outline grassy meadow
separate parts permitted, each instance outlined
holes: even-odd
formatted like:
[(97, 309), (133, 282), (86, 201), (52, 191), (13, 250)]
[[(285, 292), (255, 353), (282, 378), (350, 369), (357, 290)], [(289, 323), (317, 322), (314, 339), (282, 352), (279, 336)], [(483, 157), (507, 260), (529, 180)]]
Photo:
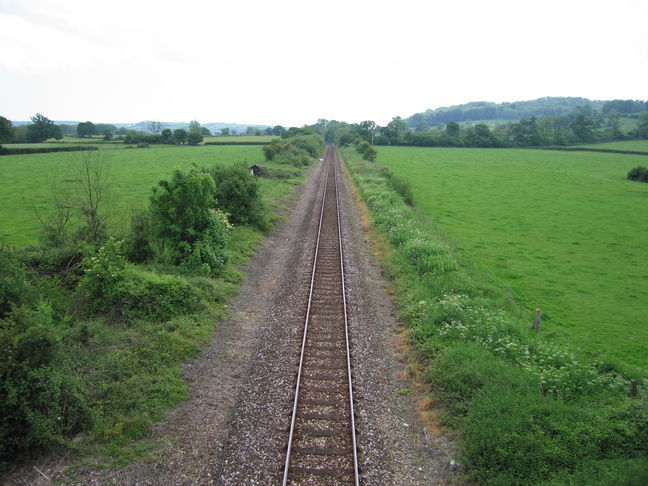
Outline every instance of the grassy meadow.
[[(46, 216), (52, 207), (52, 190), (55, 185), (62, 191), (69, 190), (75, 178), (75, 162), (86, 153), (48, 153), (44, 154), (17, 155), (0, 157), (0, 178), (3, 182), (3, 189), (0, 193), (0, 239), (9, 244), (20, 246), (36, 242), (41, 227), (35, 212)], [(149, 148), (102, 151), (109, 162), (113, 189), (112, 194), (114, 201), (114, 222), (118, 225), (128, 221), (129, 208), (145, 205), (152, 187), (161, 179), (170, 177), (173, 170), (179, 167), (187, 168), (194, 164), (201, 166), (235, 163), (247, 161), (250, 165), (263, 162), (263, 155), (259, 146), (153, 146)], [(273, 187), (272, 191), (276, 193), (282, 187)]]
[[(619, 141), (599, 143), (597, 144), (581, 145), (575, 146), (578, 147), (589, 148), (606, 149), (621, 150), (643, 152), (648, 152), (648, 140), (628, 140), (626, 141)], [(648, 162), (644, 161), (643, 165), (648, 164)]]
[(628, 169), (638, 165), (646, 165), (646, 157), (597, 153), (571, 153), (531, 150), (464, 149), (380, 147), (378, 161), (411, 182), (415, 204), (455, 241), (461, 250), (488, 269), (490, 279), (512, 288), (513, 295), (528, 308), (541, 308), (545, 317), (543, 332), (554, 334), (561, 341), (589, 352), (603, 351), (607, 357), (615, 357), (629, 365), (648, 369), (648, 215), (648, 185), (625, 180)]

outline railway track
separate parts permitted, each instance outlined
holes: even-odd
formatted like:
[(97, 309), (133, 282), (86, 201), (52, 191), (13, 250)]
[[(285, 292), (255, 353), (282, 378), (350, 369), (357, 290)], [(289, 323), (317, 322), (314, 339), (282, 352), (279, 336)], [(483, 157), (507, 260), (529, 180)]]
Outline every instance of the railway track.
[(286, 457), (282, 485), (318, 484), (322, 485), (359, 484), (358, 464), (355, 429), (344, 272), (344, 259), (342, 251), (337, 178), (338, 154), (334, 147), (328, 146), (324, 162), (326, 174), (314, 260), (312, 269), (310, 286)]

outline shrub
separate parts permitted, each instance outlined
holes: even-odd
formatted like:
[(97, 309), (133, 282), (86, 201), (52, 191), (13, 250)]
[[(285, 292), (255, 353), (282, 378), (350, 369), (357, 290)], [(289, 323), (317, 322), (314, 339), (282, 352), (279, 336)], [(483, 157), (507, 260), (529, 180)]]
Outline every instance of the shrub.
[(61, 351), (50, 306), (42, 304), (34, 310), (23, 307), (16, 307), (0, 321), (0, 470), (6, 460), (15, 460), (18, 453), (63, 443), (65, 436), (77, 431), (91, 419), (81, 392), (81, 383), (76, 375), (60, 368), (56, 363)]
[(124, 246), (125, 254), (130, 262), (141, 263), (151, 260), (154, 255), (153, 246), (156, 233), (155, 221), (150, 210), (145, 209), (134, 211), (131, 216), (131, 226), (130, 231), (124, 242)]
[(210, 221), (208, 226), (197, 241), (192, 246), (190, 253), (186, 254), (183, 259), (182, 264), (205, 276), (217, 276), (222, 273), (229, 258), (229, 253), (226, 249), (228, 237), (232, 227), (229, 223), (225, 214), (218, 210), (212, 210), (210, 214)]
[(2, 318), (11, 311), (13, 306), (18, 306), (33, 301), (33, 294), (32, 289), (27, 280), (27, 274), (25, 269), (15, 257), (8, 247), (0, 244), (0, 318)]
[(312, 158), (316, 158), (320, 156), (324, 148), (324, 142), (321, 136), (317, 134), (313, 134), (309, 135), (304, 135), (300, 136), (292, 137), (288, 139), (291, 144), (295, 147), (302, 150), (312, 157)]
[(226, 213), (230, 222), (234, 224), (247, 224), (255, 226), (263, 230), (267, 230), (269, 225), (265, 208), (257, 179), (252, 175), (244, 165), (232, 165), (228, 166), (213, 166), (208, 172), (215, 181), (215, 190), (214, 195), (217, 207)]
[(413, 193), (410, 182), (406, 179), (395, 175), (388, 171), (386, 173), (390, 186), (398, 193), (402, 196), (405, 203), (410, 206), (414, 206), (414, 198)]
[(648, 182), (648, 168), (639, 166), (630, 170), (627, 175), (627, 179), (643, 182)]
[(151, 209), (157, 228), (159, 236), (170, 244), (170, 250), (173, 255), (173, 263), (182, 264), (208, 271), (210, 275), (217, 276), (223, 268), (228, 256), (224, 245), (229, 232), (230, 226), (224, 213), (213, 209), (215, 203), (214, 196), (216, 189), (213, 178), (208, 174), (193, 167), (187, 174), (180, 170), (175, 171), (171, 181), (160, 181), (159, 186), (154, 189), (151, 198)]
[(362, 154), (364, 160), (371, 161), (369, 162), (374, 162), (376, 158), (377, 154), (377, 152), (375, 148), (370, 146), (365, 148)]
[(127, 320), (142, 319), (154, 321), (166, 321), (175, 317), (200, 310), (200, 292), (196, 289), (184, 278), (168, 275), (163, 275), (132, 268), (128, 268), (123, 275), (123, 279), (116, 285), (115, 294), (119, 297), (117, 302), (121, 315)]
[(87, 247), (83, 262), (86, 271), (80, 281), (79, 290), (86, 300), (85, 305), (87, 311), (91, 314), (108, 311), (118, 303), (120, 298), (118, 286), (125, 278), (126, 259), (123, 255), (122, 248), (123, 242), (110, 238), (105, 244), (97, 249), (93, 247)]
[(361, 140), (357, 142), (355, 147), (357, 152), (361, 154), (363, 154), (365, 150), (371, 146), (368, 141), (363, 140)]

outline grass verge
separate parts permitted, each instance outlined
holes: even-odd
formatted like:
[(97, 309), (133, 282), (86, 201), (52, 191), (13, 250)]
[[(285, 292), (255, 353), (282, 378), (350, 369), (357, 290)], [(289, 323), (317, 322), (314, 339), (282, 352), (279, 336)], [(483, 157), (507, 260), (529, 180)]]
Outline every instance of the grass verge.
[[(644, 484), (648, 477), (648, 399), (645, 376), (627, 371), (604, 359), (579, 354), (530, 329), (530, 324), (512, 314), (502, 302), (502, 289), (475, 277), (420, 213), (408, 206), (395, 190), (386, 169), (362, 160), (348, 149), (344, 155), (354, 181), (372, 214), (374, 226), (393, 250), (382, 254), (383, 266), (394, 287), (396, 305), (426, 379), (446, 408), (443, 425), (462, 431), (461, 462), (469, 478), (482, 484), (517, 485)], [(639, 397), (628, 397), (630, 379), (639, 380)]]

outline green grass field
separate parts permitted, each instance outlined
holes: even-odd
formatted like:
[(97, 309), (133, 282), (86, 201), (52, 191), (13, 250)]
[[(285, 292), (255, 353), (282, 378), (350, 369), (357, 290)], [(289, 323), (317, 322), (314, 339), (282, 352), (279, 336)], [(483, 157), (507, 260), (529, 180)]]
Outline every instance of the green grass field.
[[(621, 141), (600, 143), (596, 144), (580, 145), (574, 147), (593, 148), (603, 149), (624, 150), (629, 151), (648, 152), (648, 140), (630, 140), (628, 141)], [(643, 165), (647, 165), (648, 161), (644, 161)]]
[(463, 248), (489, 269), (491, 279), (497, 278), (510, 287), (528, 308), (541, 307), (546, 318), (542, 332), (555, 333), (558, 340), (590, 352), (602, 350), (632, 366), (648, 368), (648, 214), (648, 185), (626, 180), (627, 170), (638, 165), (646, 165), (646, 157), (598, 153), (572, 153), (531, 150), (461, 149), (380, 147), (377, 160), (411, 181), (416, 205), (426, 213)]
[[(40, 225), (35, 212), (46, 216), (52, 205), (52, 188), (54, 182), (62, 190), (69, 190), (74, 174), (74, 163), (83, 153), (48, 153), (0, 157), (0, 180), (4, 183), (0, 195), (0, 239), (9, 244), (20, 246), (36, 242), (40, 229)], [(247, 161), (250, 165), (262, 162), (264, 158), (260, 146), (200, 146), (196, 147), (182, 146), (156, 146), (144, 149), (112, 150), (104, 153), (109, 162), (113, 183), (114, 213), (113, 220), (117, 226), (128, 220), (129, 208), (146, 205), (151, 189), (159, 180), (170, 177), (175, 168), (188, 167), (195, 163), (200, 166)], [(273, 187), (274, 194), (282, 188)]]

